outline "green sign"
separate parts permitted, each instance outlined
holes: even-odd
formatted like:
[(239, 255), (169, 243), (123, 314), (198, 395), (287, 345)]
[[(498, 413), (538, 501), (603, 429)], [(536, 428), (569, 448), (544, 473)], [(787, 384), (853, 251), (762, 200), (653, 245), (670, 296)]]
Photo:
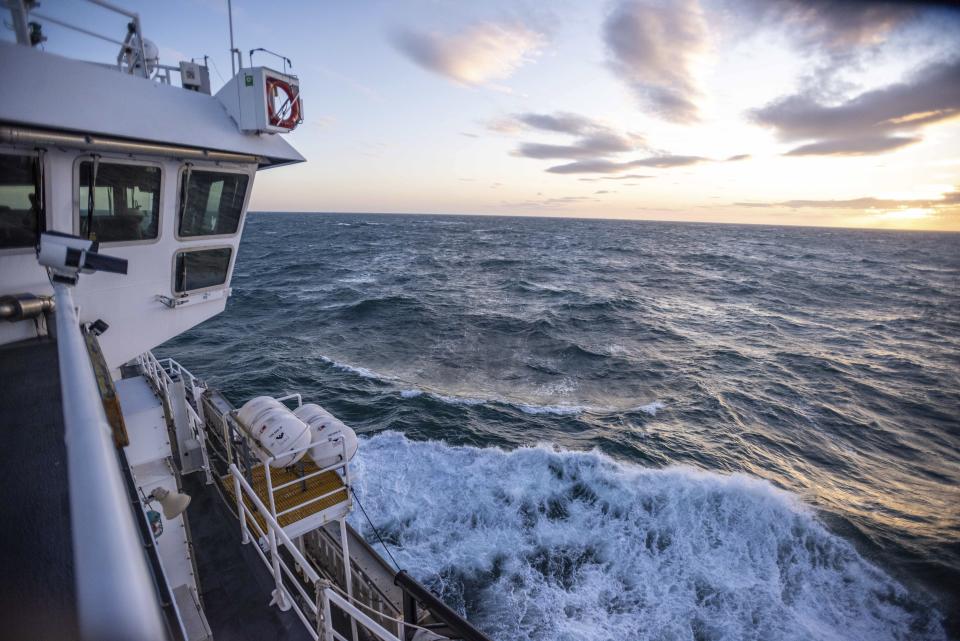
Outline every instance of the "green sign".
[(251, 75), (246, 75), (245, 73), (245, 86), (249, 86), (247, 87), (253, 86), (253, 76)]

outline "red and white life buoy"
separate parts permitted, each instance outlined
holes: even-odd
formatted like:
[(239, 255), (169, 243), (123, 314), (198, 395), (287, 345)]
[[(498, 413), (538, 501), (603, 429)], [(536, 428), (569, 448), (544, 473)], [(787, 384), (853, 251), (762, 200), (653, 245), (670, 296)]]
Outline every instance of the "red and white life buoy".
[[(265, 82), (267, 97), (267, 112), (270, 125), (290, 130), (294, 129), (301, 121), (301, 101), (299, 95), (299, 87), (275, 77), (267, 77)], [(280, 110), (276, 110), (274, 104), (274, 98), (279, 90), (286, 95), (286, 100)]]

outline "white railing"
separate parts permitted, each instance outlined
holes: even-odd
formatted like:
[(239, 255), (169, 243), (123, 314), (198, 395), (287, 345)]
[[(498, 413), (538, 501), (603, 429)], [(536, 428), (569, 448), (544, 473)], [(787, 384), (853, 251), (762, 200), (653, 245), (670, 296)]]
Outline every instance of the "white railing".
[(81, 636), (88, 639), (109, 638), (160, 640), (166, 638), (142, 545), (131, 516), (129, 501), (85, 340), (80, 330), (79, 321), (70, 288), (61, 282), (55, 282), (57, 344), (65, 434), (71, 518), (75, 526), (72, 530), (77, 607)]
[(200, 448), (202, 459), (202, 466), (208, 483), (212, 481), (210, 464), (208, 455), (202, 404), (200, 400), (205, 388), (201, 381), (171, 357), (160, 361), (149, 351), (137, 356), (137, 362), (145, 376), (150, 380), (169, 408), (173, 411), (171, 389), (175, 376), (189, 391), (195, 407), (188, 401), (183, 404), (189, 427)]
[[(381, 641), (402, 641), (404, 624), (401, 615), (394, 619), (389, 615), (357, 601), (352, 595), (352, 569), (349, 561), (348, 536), (345, 519), (340, 518), (340, 534), (346, 592), (342, 593), (319, 574), (279, 523), (278, 518), (340, 493), (345, 493), (344, 502), (352, 506), (346, 439), (338, 435), (315, 441), (306, 446), (281, 454), (285, 458), (307, 451), (321, 442), (338, 442), (342, 450), (341, 461), (274, 486), (272, 462), (278, 457), (274, 456), (241, 429), (263, 467), (269, 506), (264, 502), (247, 480), (236, 463), (230, 463), (229, 470), (233, 483), (243, 544), (255, 541), (253, 548), (271, 573), (275, 584), (272, 603), (285, 612), (292, 608), (314, 641), (352, 641), (333, 629), (330, 613), (331, 603), (341, 610), (350, 622), (351, 637), (358, 640), (357, 625), (361, 626)], [(211, 469), (207, 453), (203, 404), (200, 399), (206, 388), (202, 381), (172, 358), (158, 359), (149, 351), (136, 358), (141, 370), (169, 406), (173, 401), (171, 387), (179, 380), (189, 390), (196, 408), (186, 401), (186, 413), (191, 431), (200, 444), (205, 472), (210, 479)], [(308, 499), (278, 513), (276, 507), (278, 492), (328, 472), (338, 472), (345, 484), (319, 496)], [(396, 622), (397, 633), (389, 631), (372, 617)], [(298, 406), (302, 405), (301, 394), (290, 394), (276, 399), (280, 401), (296, 400)], [(293, 560), (293, 570), (279, 553), (281, 546)], [(234, 460), (231, 438), (224, 438), (230, 460)], [(235, 410), (223, 417), (239, 427)], [(266, 526), (264, 531), (251, 508), (252, 504)], [(303, 581), (313, 587), (313, 596), (304, 588)], [(294, 592), (287, 588), (288, 584), (293, 584)]]
[[(274, 487), (272, 476), (273, 467), (272, 462), (277, 458), (259, 447), (259, 444), (255, 443), (261, 455), (260, 458), (263, 462), (268, 499), (270, 503), (270, 510), (275, 518), (294, 512), (312, 503), (320, 501), (341, 492), (346, 494), (345, 500), (352, 510), (352, 500), (349, 495), (350, 479), (350, 474), (347, 456), (346, 441), (343, 437), (332, 437), (324, 440), (330, 442), (340, 442), (342, 451), (341, 461), (334, 464), (297, 477), (297, 478)], [(322, 495), (306, 500), (279, 513), (276, 512), (276, 493), (291, 486), (332, 471), (340, 473), (343, 479), (344, 485)], [(320, 440), (294, 450), (284, 451), (281, 458), (288, 458), (309, 450), (324, 441)]]
[[(336, 605), (350, 620), (353, 639), (357, 639), (356, 628), (358, 624), (365, 628), (382, 641), (402, 641), (403, 619), (397, 620), (397, 633), (390, 632), (352, 603), (352, 597), (339, 595), (330, 582), (322, 578), (279, 524), (272, 512), (262, 501), (235, 464), (230, 464), (230, 472), (233, 480), (243, 544), (250, 543), (252, 534), (256, 543), (253, 547), (273, 577), (275, 585), (272, 603), (284, 611), (293, 609), (314, 641), (351, 641), (333, 629), (330, 604)], [(294, 568), (314, 590), (313, 598), (304, 588), (300, 579), (278, 553), (281, 544), (293, 560)], [(341, 532), (345, 558), (350, 559), (346, 546), (346, 523), (341, 519)], [(244, 498), (245, 497), (253, 504), (265, 524), (266, 532), (262, 528)], [(288, 582), (292, 584), (301, 598), (300, 605), (287, 587)], [(265, 543), (269, 556), (262, 548), (261, 542)], [(371, 610), (374, 614), (383, 617), (383, 613)], [(348, 586), (351, 579), (349, 572), (346, 577)]]
[[(39, 3), (27, 2), (15, 0), (11, 3), (0, 4), (0, 8), (10, 9), (12, 20), (12, 25), (17, 37), (17, 42), (22, 45), (33, 46), (30, 40), (30, 20), (46, 22), (95, 38), (120, 46), (115, 68), (122, 69), (125, 60), (133, 59), (139, 63), (129, 65), (127, 71), (131, 74), (135, 72), (149, 79), (144, 43), (139, 15), (104, 0), (87, 0), (88, 3), (96, 5), (129, 19), (130, 21), (126, 36), (123, 41), (77, 26), (71, 22), (37, 12), (35, 8)], [(132, 51), (132, 56), (128, 56), (128, 51)]]

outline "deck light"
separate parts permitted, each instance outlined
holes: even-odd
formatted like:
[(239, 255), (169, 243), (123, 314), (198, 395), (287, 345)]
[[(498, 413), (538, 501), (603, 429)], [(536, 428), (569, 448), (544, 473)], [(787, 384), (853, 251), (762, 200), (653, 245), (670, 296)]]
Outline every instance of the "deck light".
[(184, 512), (187, 508), (191, 501), (191, 496), (174, 491), (169, 491), (162, 487), (156, 487), (147, 498), (150, 500), (157, 500), (160, 504), (162, 508), (164, 517), (168, 520), (172, 520)]

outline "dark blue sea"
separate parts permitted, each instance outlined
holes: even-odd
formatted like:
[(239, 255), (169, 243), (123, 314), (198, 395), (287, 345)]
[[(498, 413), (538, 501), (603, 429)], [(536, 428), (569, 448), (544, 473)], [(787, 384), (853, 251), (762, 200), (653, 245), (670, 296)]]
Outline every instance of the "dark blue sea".
[[(157, 350), (179, 360), (239, 405), (255, 395), (298, 391), (342, 417), (364, 437), (355, 464), (357, 494), (398, 562), (499, 641), (650, 640), (919, 640), (957, 637), (960, 605), (960, 234), (535, 218), (260, 213), (249, 215), (226, 312)], [(354, 524), (373, 541), (373, 531), (358, 514)]]

